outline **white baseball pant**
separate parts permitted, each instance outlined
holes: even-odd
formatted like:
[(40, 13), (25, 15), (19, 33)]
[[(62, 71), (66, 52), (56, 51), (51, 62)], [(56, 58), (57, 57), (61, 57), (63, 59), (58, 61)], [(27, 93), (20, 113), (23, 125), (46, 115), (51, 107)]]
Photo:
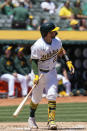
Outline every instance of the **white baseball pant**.
[(65, 86), (66, 93), (69, 95), (71, 91), (71, 85), (70, 81), (63, 76), (64, 75), (58, 74), (57, 77), (58, 82), (60, 80), (64, 81), (63, 82), (64, 87)]
[(26, 80), (25, 76), (18, 74), (17, 73), (17, 77), (12, 76), (14, 75), (8, 74), (4, 74), (1, 76), (1, 80), (5, 80), (4, 81), (8, 82), (8, 96), (13, 96), (14, 94), (14, 83), (16, 82), (20, 82), (22, 90), (22, 96), (28, 95), (27, 94), (27, 89), (28, 91), (27, 87)]
[(41, 74), (43, 74), (42, 78), (40, 79), (38, 85), (37, 84), (36, 89), (35, 87), (32, 93), (32, 102), (36, 104), (38, 104), (40, 101), (42, 97), (43, 89), (45, 88), (47, 96), (46, 96), (48, 100), (54, 100), (55, 102), (57, 95), (57, 76), (56, 69), (54, 69), (52, 70), (47, 73), (43, 72), (45, 73), (41, 72), (39, 72), (39, 76)]

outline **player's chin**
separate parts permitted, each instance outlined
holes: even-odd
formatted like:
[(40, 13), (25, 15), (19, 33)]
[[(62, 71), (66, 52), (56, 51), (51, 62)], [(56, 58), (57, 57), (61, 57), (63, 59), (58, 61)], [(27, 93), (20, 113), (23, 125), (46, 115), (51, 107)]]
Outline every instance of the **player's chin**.
[(52, 37), (52, 39), (54, 39), (58, 33), (56, 31), (55, 33)]
[(52, 36), (52, 40), (53, 39), (57, 36), (55, 35), (56, 36)]
[(55, 32), (55, 37), (58, 33), (59, 32)]

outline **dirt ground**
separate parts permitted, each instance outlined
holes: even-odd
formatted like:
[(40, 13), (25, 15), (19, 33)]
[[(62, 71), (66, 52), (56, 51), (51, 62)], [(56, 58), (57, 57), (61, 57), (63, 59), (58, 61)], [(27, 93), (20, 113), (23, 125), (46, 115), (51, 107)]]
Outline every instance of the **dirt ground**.
[[(57, 125), (57, 131), (87, 131), (87, 122), (58, 122), (56, 123)], [(3, 123), (5, 124), (1, 123), (0, 124), (0, 131), (31, 131), (31, 130), (29, 127), (28, 128), (28, 123)], [(48, 130), (47, 123), (45, 122), (39, 122), (37, 123), (39, 128), (37, 129), (32, 129), (32, 130), (33, 131), (50, 131), (52, 130)]]
[[(57, 97), (57, 98), (56, 102), (59, 103), (73, 103), (80, 102), (78, 103), (83, 102), (87, 102), (87, 96), (73, 96), (71, 97)], [(10, 106), (11, 104), (11, 106), (15, 105), (19, 105), (24, 98), (16, 98), (14, 99), (0, 99), (0, 106)], [(48, 103), (46, 99), (47, 98), (42, 98), (41, 102), (39, 103), (42, 104), (47, 104)], [(30, 103), (30, 97), (28, 101), (27, 99), (26, 105)]]
[[(87, 122), (58, 122), (56, 123), (58, 128), (57, 131), (87, 131)], [(0, 131), (31, 131), (31, 130), (29, 127), (28, 128), (28, 123), (15, 123), (11, 122), (13, 123), (0, 123)], [(73, 103), (80, 102), (78, 103), (83, 102), (87, 102), (87, 96), (78, 96), (74, 97), (58, 97), (57, 99), (57, 103)], [(20, 103), (24, 98), (18, 98), (14, 99), (0, 99), (0, 106), (6, 106), (10, 105), (8, 106), (12, 105), (10, 106), (15, 105), (19, 105)], [(48, 131), (47, 123), (45, 122), (39, 122), (37, 123), (39, 128), (37, 129), (38, 130), (34, 129), (32, 131)], [(44, 98), (43, 98), (40, 103), (41, 104), (47, 104), (47, 100)], [(25, 103), (28, 104), (30, 103), (30, 97), (29, 100)]]

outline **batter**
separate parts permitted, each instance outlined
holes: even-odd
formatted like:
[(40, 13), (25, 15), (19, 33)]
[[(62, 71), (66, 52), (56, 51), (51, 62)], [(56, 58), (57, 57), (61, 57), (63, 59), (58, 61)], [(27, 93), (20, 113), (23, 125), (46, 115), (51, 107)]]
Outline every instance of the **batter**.
[[(55, 116), (56, 106), (57, 88), (57, 73), (55, 67), (58, 55), (62, 57), (63, 56), (69, 69), (71, 73), (74, 73), (74, 68), (71, 61), (69, 59), (64, 48), (62, 47), (62, 43), (60, 39), (57, 37), (56, 36), (59, 29), (59, 27), (54, 27), (56, 26), (52, 23), (45, 23), (40, 27), (40, 31), (42, 36), (41, 38), (37, 40), (31, 48), (31, 53), (32, 65), (32, 69), (34, 74), (34, 78), (33, 83), (38, 85), (36, 87), (33, 91), (30, 105), (30, 115), (28, 120), (30, 128), (38, 128), (38, 127), (35, 121), (35, 112), (38, 105), (42, 97), (43, 89), (45, 88), (47, 96), (48, 102), (48, 127), (53, 130), (57, 129), (57, 126), (55, 122)], [(42, 73), (43, 75), (42, 77), (39, 81), (39, 77)]]

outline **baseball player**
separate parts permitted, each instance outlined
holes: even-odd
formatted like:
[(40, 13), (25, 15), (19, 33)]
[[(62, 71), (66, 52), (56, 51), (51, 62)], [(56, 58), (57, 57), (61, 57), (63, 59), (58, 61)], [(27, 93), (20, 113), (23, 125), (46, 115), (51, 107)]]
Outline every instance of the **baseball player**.
[(8, 82), (8, 95), (10, 98), (14, 97), (14, 78), (12, 74), (14, 71), (13, 57), (11, 55), (12, 46), (7, 46), (9, 45), (3, 47), (4, 55), (1, 56), (0, 63), (0, 68), (1, 76), (1, 80), (3, 80), (7, 82)]
[(9, 98), (13, 98), (15, 96), (14, 89), (14, 85), (15, 81), (20, 82), (22, 90), (22, 96), (26, 96), (27, 94), (27, 88), (26, 81), (25, 77), (19, 74), (15, 73), (16, 72), (15, 68), (14, 59), (11, 53), (12, 47), (13, 46), (5, 46), (4, 48), (4, 52), (5, 54), (1, 57), (0, 62), (0, 68), (1, 76), (1, 80), (3, 80), (7, 82), (8, 82), (8, 96)]
[(65, 96), (69, 96), (71, 92), (71, 82), (70, 82), (68, 77), (67, 72), (65, 65), (65, 62), (61, 59), (60, 58), (57, 62), (56, 66), (57, 74), (57, 78), (58, 82), (62, 82), (63, 86), (64, 85), (66, 93)]
[[(49, 22), (48, 23), (42, 24), (40, 28), (40, 32), (42, 36), (41, 38), (37, 40), (31, 48), (31, 55), (32, 63), (32, 67), (34, 74), (34, 81), (33, 79), (34, 84), (37, 84), (36, 89), (35, 87), (32, 93), (32, 96), (30, 106), (30, 115), (28, 120), (30, 128), (38, 128), (38, 127), (35, 121), (35, 112), (40, 101), (42, 97), (43, 90), (45, 87), (46, 93), (46, 97), (48, 100), (48, 125), (49, 129), (53, 130), (57, 129), (57, 126), (55, 122), (55, 117), (56, 105), (57, 87), (57, 74), (55, 66), (56, 65), (57, 57), (58, 55), (64, 58), (69, 69), (71, 73), (74, 73), (74, 67), (68, 57), (65, 50), (62, 46), (61, 40), (57, 37), (56, 36), (59, 29), (59, 27), (55, 27), (55, 26), (53, 23)], [(39, 81), (39, 77), (41, 74), (43, 75), (41, 79)]]
[(29, 58), (28, 60), (24, 54), (24, 47), (18, 47), (15, 49), (16, 55), (14, 61), (15, 71), (14, 75), (17, 76), (19, 76), (20, 79), (23, 79), (22, 84), (23, 82), (25, 83), (21, 85), (22, 89), (22, 95), (25, 96), (27, 95), (28, 89), (28, 82), (30, 82), (30, 73), (31, 69), (29, 61)]

